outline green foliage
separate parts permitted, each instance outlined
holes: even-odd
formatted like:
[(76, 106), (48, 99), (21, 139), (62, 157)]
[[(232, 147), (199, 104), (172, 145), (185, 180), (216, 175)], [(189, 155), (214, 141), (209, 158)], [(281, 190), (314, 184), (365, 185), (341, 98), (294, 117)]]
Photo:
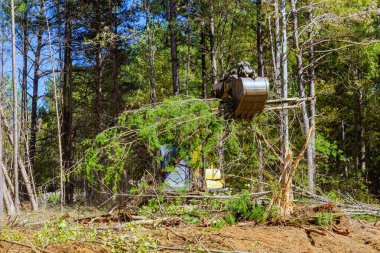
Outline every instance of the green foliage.
[[(193, 160), (193, 152), (201, 147), (201, 154), (211, 160), (216, 154), (216, 147), (218, 139), (225, 125), (225, 120), (217, 115), (218, 101), (206, 101), (193, 98), (172, 97), (153, 107), (147, 106), (137, 110), (127, 112), (121, 115), (117, 125), (97, 135), (93, 144), (85, 153), (85, 158), (81, 166), (80, 171), (84, 172), (89, 180), (94, 184), (99, 183), (95, 180), (97, 174), (102, 173), (102, 182), (112, 187), (115, 192), (122, 177), (123, 171), (127, 168), (132, 176), (134, 172), (142, 174), (138, 167), (142, 163), (138, 162), (139, 156), (146, 162), (150, 153), (151, 158), (159, 162), (161, 158), (156, 155), (156, 151), (163, 145), (176, 148), (176, 153), (185, 160), (193, 168), (202, 167), (203, 159)], [(225, 144), (237, 151), (238, 146), (234, 137), (234, 131), (230, 130)]]
[(187, 214), (183, 214), (185, 215), (182, 215), (183, 220), (188, 223), (192, 224), (196, 224), (200, 221), (198, 217), (191, 215)]
[(333, 218), (334, 220), (334, 215), (330, 213), (324, 212), (318, 212), (315, 217), (315, 221), (317, 225), (321, 226), (325, 226), (333, 224), (332, 223)]
[(59, 202), (60, 198), (60, 196), (57, 192), (53, 192), (50, 196), (49, 194), (48, 200), (48, 204), (49, 203), (54, 206), (55, 205)]
[(236, 222), (235, 215), (233, 213), (229, 212), (227, 212), (227, 214), (225, 216), (225, 221), (230, 225), (234, 225)]
[(39, 247), (45, 247), (51, 244), (58, 243), (65, 243), (69, 241), (77, 240), (79, 238), (90, 241), (95, 239), (97, 235), (96, 229), (91, 229), (89, 230), (83, 226), (76, 225), (72, 225), (68, 224), (66, 220), (61, 219), (57, 222), (48, 222), (44, 225), (42, 230), (35, 233), (34, 236), (34, 240)]
[[(265, 207), (261, 205), (254, 205), (251, 200), (248, 192), (243, 192), (243, 194), (237, 198), (230, 199), (227, 203), (227, 207), (229, 211), (226, 216), (226, 221), (230, 224), (228, 221), (232, 221), (231, 216), (232, 214), (234, 217), (233, 224), (237, 220), (254, 220), (259, 223), (266, 222), (268, 215)], [(275, 210), (269, 212), (273, 212), (273, 216), (278, 216), (274, 214)]]
[(378, 215), (362, 214), (364, 215), (357, 215), (351, 216), (352, 219), (359, 220), (364, 220), (372, 222), (375, 222), (380, 221), (380, 216)]
[(261, 205), (258, 205), (254, 207), (250, 214), (249, 218), (254, 220), (259, 223), (262, 223), (266, 221), (267, 216), (265, 207)]
[(210, 226), (217, 229), (221, 229), (225, 227), (227, 224), (227, 222), (222, 218), (212, 218), (210, 222)]

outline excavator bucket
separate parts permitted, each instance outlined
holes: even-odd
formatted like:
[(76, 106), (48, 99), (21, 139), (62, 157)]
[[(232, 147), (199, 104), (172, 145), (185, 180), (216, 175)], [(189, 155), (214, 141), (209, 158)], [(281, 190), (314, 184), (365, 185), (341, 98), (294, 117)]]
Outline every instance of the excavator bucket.
[(232, 97), (234, 101), (234, 110), (235, 116), (245, 119), (249, 119), (255, 116), (263, 111), (267, 101), (269, 90), (269, 83), (267, 79), (261, 77), (253, 78), (247, 77), (249, 78), (238, 78), (235, 83), (232, 87)]
[(236, 70), (232, 70), (222, 78), (220, 82), (213, 87), (215, 97), (223, 99), (229, 97), (232, 99), (234, 107), (234, 116), (239, 118), (250, 119), (263, 111), (267, 101), (269, 92), (269, 82), (267, 78), (261, 77), (257, 77), (254, 72), (249, 63), (245, 62), (240, 62), (238, 65)]

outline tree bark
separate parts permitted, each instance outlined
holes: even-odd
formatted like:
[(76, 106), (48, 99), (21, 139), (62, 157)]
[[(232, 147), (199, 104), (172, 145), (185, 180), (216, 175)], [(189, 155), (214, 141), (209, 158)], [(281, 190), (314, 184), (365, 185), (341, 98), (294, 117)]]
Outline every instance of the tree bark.
[(119, 82), (118, 78), (119, 70), (118, 47), (118, 24), (117, 15), (113, 13), (114, 7), (117, 6), (115, 1), (109, 0), (108, 8), (109, 10), (109, 19), (110, 23), (109, 25), (113, 34), (114, 37), (111, 42), (112, 66), (112, 78), (113, 86), (114, 108), (114, 119), (116, 120), (119, 115), (121, 111), (121, 96), (119, 86)]
[(258, 69), (258, 75), (261, 77), (265, 76), (264, 75), (263, 57), (263, 53), (262, 34), (262, 21), (263, 23), (262, 16), (262, 0), (258, 0), (256, 3), (257, 7), (257, 49)]
[[(288, 97), (288, 61), (287, 56), (288, 58), (287, 49), (288, 44), (287, 39), (287, 26), (286, 5), (286, 0), (282, 0), (281, 10), (282, 18), (282, 38), (283, 36), (282, 43), (282, 66), (283, 95), (283, 99), (287, 99)], [(285, 153), (288, 148), (290, 147), (289, 140), (289, 132), (288, 115), (288, 111), (286, 108), (284, 111), (284, 118), (283, 122), (284, 128), (284, 147)], [(288, 103), (284, 103), (284, 107), (287, 107)]]
[(282, 97), (281, 76), (281, 56), (280, 49), (281, 51), (280, 35), (280, 31), (279, 10), (279, 5), (278, 0), (274, 0), (274, 5), (275, 25), (274, 23), (275, 29), (274, 35), (275, 43), (275, 84), (277, 92), (278, 97)]
[[(261, 78), (262, 77), (264, 76), (263, 55), (262, 34), (262, 0), (258, 0), (256, 3), (257, 7), (257, 48), (258, 70), (258, 74)], [(258, 169), (259, 191), (260, 193), (263, 189), (263, 174), (265, 166), (264, 160), (264, 156), (263, 147), (260, 141), (259, 140), (258, 145), (259, 162)]]
[(21, 127), (22, 133), (24, 133), (25, 140), (24, 141), (24, 160), (28, 159), (28, 154), (27, 150), (28, 150), (27, 144), (28, 146), (27, 134), (28, 108), (27, 88), (28, 68), (28, 11), (27, 0), (24, 0), (25, 8), (25, 10), (23, 14), (23, 22), (22, 26), (23, 34), (23, 43), (22, 47), (23, 47), (22, 51), (23, 55), (23, 60), (22, 83), (22, 95), (21, 102), (22, 100), (21, 107)]
[(100, 44), (98, 44), (96, 50), (96, 64), (95, 68), (96, 72), (96, 87), (95, 102), (94, 107), (95, 105), (95, 129), (96, 133), (100, 133), (102, 130), (102, 126), (101, 128), (102, 122), (102, 92), (103, 68), (102, 66), (103, 64), (102, 49)]
[(217, 65), (216, 61), (215, 42), (215, 31), (213, 14), (213, 1), (211, 1), (210, 4), (210, 16), (211, 14), (210, 21), (210, 45), (211, 64), (212, 69), (211, 74), (212, 72), (211, 80), (212, 78), (212, 84), (217, 84)]
[(187, 0), (186, 3), (186, 8), (187, 22), (186, 39), (187, 49), (187, 53), (186, 72), (186, 78), (185, 82), (186, 90), (186, 96), (188, 96), (189, 88), (189, 78), (191, 54), (190, 53), (190, 42), (191, 44), (190, 37), (190, 0)]
[[(303, 67), (302, 52), (299, 46), (298, 21), (298, 13), (296, 4), (296, 0), (291, 0), (291, 7), (293, 19), (293, 32), (294, 48), (296, 52), (297, 70), (297, 76), (298, 88), (299, 97), (304, 98), (306, 97), (304, 87)], [(315, 190), (314, 175), (312, 172), (314, 171), (314, 161), (312, 151), (312, 146), (310, 142), (307, 148), (307, 157), (308, 173), (309, 189), (312, 193)], [(301, 108), (303, 123), (303, 131), (306, 139), (310, 129), (308, 112), (306, 106), (306, 102), (301, 102)]]
[[(32, 175), (29, 175), (21, 158), (18, 155), (17, 165), (21, 172), (21, 175), (25, 185), (29, 198), (30, 198), (33, 210), (38, 210), (38, 205), (35, 192), (34, 193), (30, 180), (30, 176)], [(14, 134), (10, 126), (7, 121), (1, 104), (0, 105), (0, 117), (3, 123), (4, 129), (7, 134), (9, 142), (14, 149), (15, 142), (14, 141)], [(14, 194), (16, 194), (16, 183), (14, 189)], [(16, 209), (16, 203), (15, 205), (14, 203), (15, 207)]]
[(205, 27), (205, 23), (202, 19), (201, 24), (201, 29), (200, 33), (201, 41), (200, 40), (201, 48), (201, 67), (202, 85), (202, 98), (206, 99), (207, 97), (207, 79), (206, 60), (206, 40)]
[[(6, 187), (4, 178), (3, 169), (2, 169), (4, 165), (3, 164), (3, 148), (2, 127), (2, 123), (0, 118), (0, 219), (3, 215), (4, 211), (4, 192)], [(1, 99), (0, 102), (1, 104)]]
[(38, 94), (40, 74), (40, 60), (42, 48), (42, 37), (44, 32), (43, 7), (41, 5), (41, 11), (39, 19), (40, 20), (39, 24), (39, 28), (37, 36), (37, 42), (34, 61), (33, 66), (34, 66), (33, 83), (32, 105), (31, 116), (31, 130), (30, 141), (29, 148), (30, 146), (29, 159), (31, 168), (34, 168), (35, 157), (36, 145), (36, 139), (38, 130), (37, 119), (37, 112)]
[(18, 214), (20, 210), (19, 189), (19, 181), (18, 183), (19, 178), (18, 174), (19, 170), (18, 165), (18, 144), (19, 140), (18, 135), (18, 104), (17, 93), (16, 70), (17, 72), (16, 65), (16, 46), (15, 23), (15, 19), (14, 0), (11, 0), (11, 23), (12, 57), (12, 77), (13, 99), (13, 141), (14, 139), (13, 148), (13, 160), (14, 166), (13, 164), (14, 171), (15, 197), (14, 195), (15, 200), (14, 200), (16, 212)]
[[(281, 211), (283, 217), (288, 217), (292, 211), (292, 201), (293, 197), (292, 186), (291, 165), (292, 161), (292, 153), (290, 149), (289, 134), (288, 113), (288, 109), (284, 109), (283, 116), (283, 144), (282, 148), (283, 152), (283, 163), (281, 166), (281, 188), (282, 192), (281, 201)], [(287, 27), (286, 4), (286, 0), (282, 0), (281, 3), (282, 27), (282, 59), (281, 63), (282, 71), (282, 95), (283, 99), (288, 99), (288, 69), (287, 48), (288, 44), (287, 39)], [(289, 105), (285, 102), (284, 106), (285, 108)]]
[[(311, 127), (315, 126), (316, 122), (315, 118), (316, 114), (316, 110), (315, 83), (314, 84), (315, 76), (314, 54), (313, 31), (313, 8), (310, 2), (307, 14), (308, 24), (309, 22), (308, 37), (309, 41), (308, 48), (308, 55), (309, 67), (308, 71), (309, 77), (309, 88), (310, 96), (312, 99), (310, 105), (310, 125)], [(314, 166), (313, 166), (308, 169), (308, 173), (309, 185), (310, 189), (315, 189), (314, 177), (315, 173), (316, 154), (315, 151), (315, 130), (311, 137), (310, 145), (313, 161)]]
[(169, 23), (170, 37), (171, 51), (172, 73), (173, 91), (173, 95), (179, 95), (180, 93), (179, 76), (179, 63), (177, 55), (177, 39), (176, 35), (177, 31), (177, 7), (176, 0), (170, 0), (169, 9)]
[[(64, 50), (63, 89), (63, 105), (62, 118), (63, 116), (62, 125), (62, 137), (63, 155), (64, 167), (67, 172), (71, 165), (72, 153), (72, 87), (72, 22), (71, 18), (72, 5), (70, 0), (66, 0), (65, 7), (65, 33), (64, 37), (65, 43)], [(72, 181), (72, 176), (70, 175), (65, 185), (65, 197), (66, 203), (70, 204), (74, 202), (73, 201), (74, 185)]]
[[(63, 157), (62, 146), (61, 125), (60, 114), (59, 101), (58, 103), (59, 98), (57, 90), (57, 85), (55, 69), (55, 62), (53, 50), (52, 45), (51, 34), (49, 25), (49, 21), (46, 15), (44, 1), (41, 2), (44, 8), (44, 12), (43, 14), (45, 18), (46, 22), (47, 32), (48, 30), (49, 53), (51, 66), (53, 78), (54, 103), (55, 112), (57, 129), (57, 134), (59, 154), (60, 186), (60, 202), (61, 210), (63, 210), (64, 198), (64, 178)], [(57, 16), (58, 14), (57, 20), (58, 30), (59, 64), (60, 77), (62, 73), (61, 51), (62, 47), (61, 42), (60, 25), (61, 27), (60, 6), (60, 1), (56, 1)]]
[(156, 104), (156, 87), (155, 78), (154, 57), (154, 52), (150, 27), (151, 26), (150, 13), (150, 0), (145, 0), (146, 23), (146, 24), (149, 53), (149, 60), (150, 66), (149, 64), (150, 82), (150, 101), (152, 104)]

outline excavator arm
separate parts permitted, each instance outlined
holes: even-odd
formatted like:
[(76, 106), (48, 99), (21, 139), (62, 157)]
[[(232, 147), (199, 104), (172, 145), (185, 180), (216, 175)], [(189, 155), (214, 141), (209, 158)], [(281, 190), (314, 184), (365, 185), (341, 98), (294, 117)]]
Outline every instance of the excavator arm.
[(233, 102), (233, 107), (234, 117), (246, 119), (250, 119), (263, 111), (267, 101), (269, 92), (269, 82), (267, 78), (263, 77), (258, 77), (248, 62), (239, 62), (236, 69), (230, 71), (222, 77), (218, 84), (213, 86), (214, 96), (223, 100), (231, 98)]

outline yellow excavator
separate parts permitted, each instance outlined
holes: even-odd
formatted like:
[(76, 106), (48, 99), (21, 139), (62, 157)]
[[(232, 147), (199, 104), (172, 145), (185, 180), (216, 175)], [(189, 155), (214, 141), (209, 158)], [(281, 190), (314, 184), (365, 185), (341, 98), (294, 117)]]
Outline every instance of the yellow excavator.
[[(213, 93), (215, 97), (227, 103), (232, 102), (232, 117), (245, 119), (249, 120), (263, 111), (268, 99), (269, 91), (269, 82), (267, 78), (257, 76), (255, 72), (248, 62), (239, 62), (236, 69), (231, 70), (223, 76), (217, 84), (213, 86)], [(165, 175), (165, 183), (168, 189), (174, 190), (180, 188), (191, 188), (191, 170), (186, 165), (185, 161), (181, 159), (177, 164), (174, 171), (170, 172)], [(221, 190), (225, 189), (225, 183), (222, 169), (214, 167), (211, 163), (204, 171), (204, 177), (207, 190)], [(163, 160), (168, 161), (170, 156), (174, 149), (169, 149), (162, 146), (161, 153)], [(192, 159), (194, 163), (199, 157), (202, 147), (199, 147), (199, 149), (194, 151)], [(165, 168), (165, 161), (161, 167)]]

